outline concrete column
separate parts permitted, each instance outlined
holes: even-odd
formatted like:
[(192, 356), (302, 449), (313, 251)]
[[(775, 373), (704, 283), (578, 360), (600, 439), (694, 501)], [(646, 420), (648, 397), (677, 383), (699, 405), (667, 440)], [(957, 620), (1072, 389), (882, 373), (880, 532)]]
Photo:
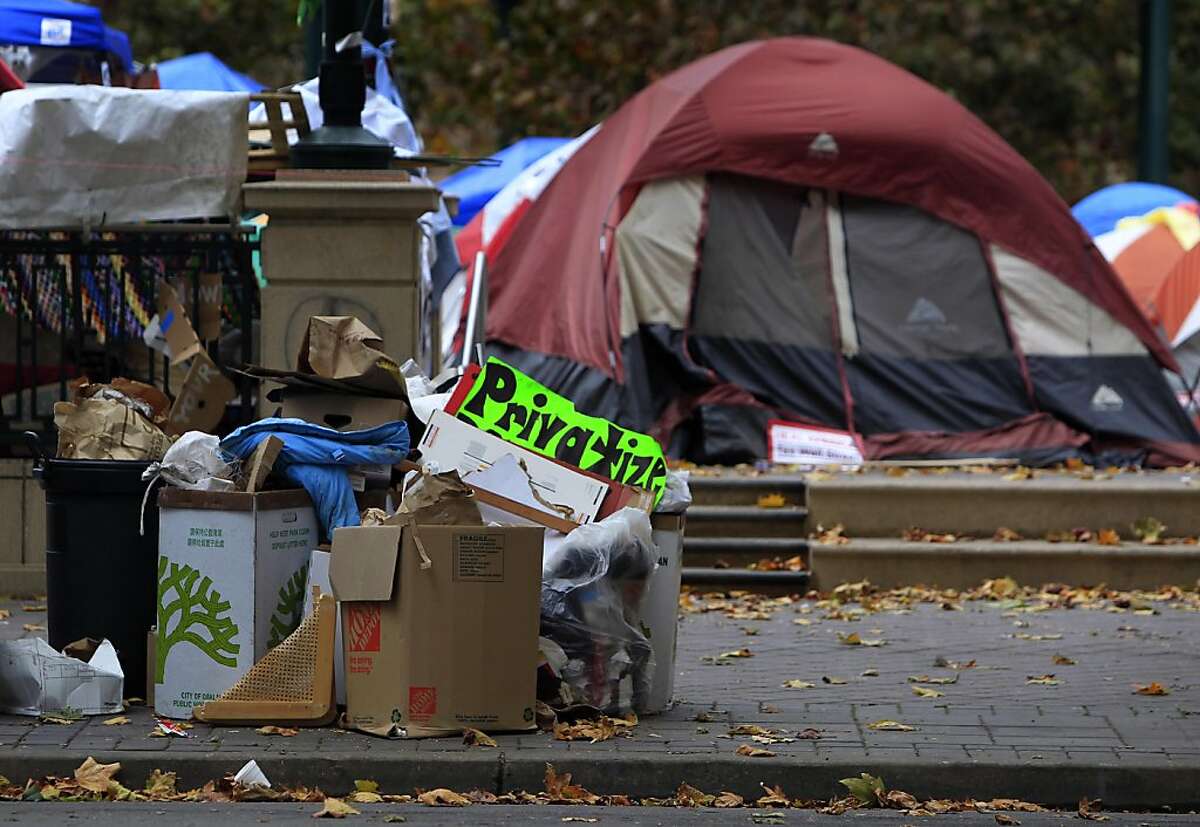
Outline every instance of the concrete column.
[(424, 296), (419, 264), (420, 242), (419, 215), (437, 208), (437, 189), (408, 182), (313, 180), (254, 183), (242, 188), (246, 208), (267, 213), (270, 220), (262, 235), (262, 264), (268, 285), (262, 292), (261, 363), (269, 368), (292, 369), (310, 315), (354, 315), (382, 336), (386, 352), (402, 362), (410, 357), (420, 360), (420, 314)]

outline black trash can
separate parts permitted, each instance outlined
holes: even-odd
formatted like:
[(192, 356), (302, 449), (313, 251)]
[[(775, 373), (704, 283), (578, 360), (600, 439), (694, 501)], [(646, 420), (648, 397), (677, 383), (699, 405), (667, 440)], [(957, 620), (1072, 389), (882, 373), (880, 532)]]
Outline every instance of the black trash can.
[(146, 484), (140, 477), (150, 463), (137, 461), (67, 460), (41, 457), (33, 469), (46, 495), (46, 523), (47, 627), (50, 646), (59, 649), (80, 638), (109, 639), (115, 648), (124, 672), (124, 690), (126, 697), (144, 697), (147, 671), (147, 634), (156, 618), (158, 511), (155, 491), (147, 498), (144, 519), (144, 536), (139, 533)]

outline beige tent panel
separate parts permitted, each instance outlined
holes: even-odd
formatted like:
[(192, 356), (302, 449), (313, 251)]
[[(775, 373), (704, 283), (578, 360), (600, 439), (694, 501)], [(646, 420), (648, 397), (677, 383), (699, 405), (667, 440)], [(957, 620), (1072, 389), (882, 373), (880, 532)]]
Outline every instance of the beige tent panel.
[(1028, 355), (1061, 357), (1127, 355), (1147, 355), (1147, 350), (1131, 331), (1081, 294), (1044, 270), (996, 245), (992, 245), (991, 252), (1002, 294), (1012, 328), (1022, 350)]
[(620, 277), (621, 314), (620, 334), (623, 339), (635, 332), (640, 324), (665, 324), (680, 331), (686, 327), (703, 217), (703, 203), (706, 184), (703, 175), (649, 182), (643, 187), (615, 233)]

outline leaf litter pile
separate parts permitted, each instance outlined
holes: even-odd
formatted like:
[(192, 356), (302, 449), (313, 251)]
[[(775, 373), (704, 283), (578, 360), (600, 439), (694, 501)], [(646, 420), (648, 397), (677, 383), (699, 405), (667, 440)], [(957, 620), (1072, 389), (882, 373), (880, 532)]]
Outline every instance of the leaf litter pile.
[[(382, 794), (376, 781), (356, 780), (354, 790), (342, 796), (329, 796), (318, 788), (243, 786), (229, 776), (196, 789), (178, 790), (176, 773), (155, 769), (140, 789), (132, 789), (119, 782), (121, 763), (102, 764), (89, 756), (70, 778), (50, 776), (18, 785), (0, 775), (0, 800), (35, 802), (138, 801), (211, 803), (224, 802), (295, 802), (319, 805), (312, 813), (313, 818), (345, 818), (362, 814), (355, 804), (414, 804), (432, 807), (465, 807), (475, 805), (566, 805), (707, 808), (810, 808), (824, 814), (841, 814), (855, 809), (880, 808), (902, 811), (911, 817), (964, 812), (1046, 812), (1040, 805), (1014, 799), (994, 799), (986, 801), (937, 799), (922, 801), (902, 790), (887, 790), (882, 779), (865, 773), (840, 781), (849, 794), (826, 801), (790, 798), (779, 786), (761, 785), (762, 795), (748, 798), (728, 790), (708, 792), (682, 782), (673, 796), (662, 798), (635, 798), (624, 795), (598, 795), (573, 780), (572, 773), (558, 772), (552, 764), (546, 764), (542, 790), (535, 793), (522, 791), (500, 794), (480, 790), (460, 792), (447, 789), (417, 790), (410, 794)], [(1100, 802), (1083, 800), (1079, 810), (1096, 819)], [(747, 755), (758, 748), (747, 748)]]

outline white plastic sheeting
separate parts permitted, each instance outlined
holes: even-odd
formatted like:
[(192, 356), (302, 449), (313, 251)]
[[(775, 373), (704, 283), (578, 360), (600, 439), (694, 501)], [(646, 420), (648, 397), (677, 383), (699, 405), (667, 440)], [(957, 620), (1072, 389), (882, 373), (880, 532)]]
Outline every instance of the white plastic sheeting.
[(83, 85), (55, 85), (10, 91), (0, 98), (0, 229), (27, 229), (228, 216), (233, 213), (246, 172), (248, 95), (237, 93), (154, 91)]

